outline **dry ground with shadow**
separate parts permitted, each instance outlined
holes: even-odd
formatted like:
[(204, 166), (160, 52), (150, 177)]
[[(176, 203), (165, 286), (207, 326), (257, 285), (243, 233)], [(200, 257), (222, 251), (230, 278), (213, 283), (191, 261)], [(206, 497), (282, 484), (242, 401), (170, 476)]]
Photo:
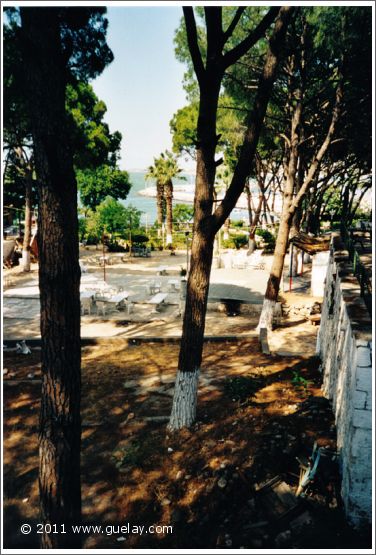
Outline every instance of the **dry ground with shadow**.
[[(207, 342), (205, 346), (198, 407), (198, 421), (194, 428), (175, 435), (166, 435), (166, 423), (170, 409), (178, 347), (177, 341), (143, 342), (138, 339), (112, 341), (83, 348), (82, 405), (83, 434), (82, 467), (83, 517), (85, 524), (118, 525), (128, 522), (139, 525), (162, 524), (174, 526), (171, 535), (130, 535), (124, 539), (120, 533), (111, 536), (87, 534), (84, 538), (84, 548), (267, 548), (276, 547), (275, 537), (289, 527), (289, 523), (266, 518), (256, 490), (257, 486), (278, 474), (295, 490), (298, 482), (299, 466), (295, 457), (309, 455), (315, 440), (321, 446), (336, 449), (336, 437), (333, 417), (327, 401), (322, 397), (316, 359), (268, 357), (261, 354), (256, 340), (248, 338), (236, 341)], [(5, 352), (4, 367), (8, 369), (4, 379), (4, 486), (5, 548), (36, 548), (39, 540), (35, 533), (25, 536), (20, 534), (20, 525), (25, 522), (34, 525), (38, 522), (37, 437), (40, 385), (40, 350), (27, 357)], [(345, 525), (338, 497), (338, 471), (332, 468), (309, 489), (304, 503), (312, 520), (311, 524), (284, 536), (284, 548), (366, 548), (367, 538), (356, 535)]]

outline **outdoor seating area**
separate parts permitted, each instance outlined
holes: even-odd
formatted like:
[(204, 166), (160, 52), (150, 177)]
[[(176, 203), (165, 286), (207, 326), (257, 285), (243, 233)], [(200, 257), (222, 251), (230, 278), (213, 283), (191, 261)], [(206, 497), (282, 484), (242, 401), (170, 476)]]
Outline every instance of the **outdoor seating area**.
[(156, 271), (158, 275), (167, 275), (167, 267), (165, 266), (160, 266), (156, 268)]
[(231, 262), (231, 267), (234, 269), (261, 269), (261, 270), (265, 268), (265, 263), (262, 258), (263, 252), (260, 248), (249, 255), (245, 250), (240, 251), (233, 256)]
[(161, 269), (168, 270), (164, 267), (154, 268), (155, 276), (142, 278), (141, 276), (125, 278), (122, 283), (118, 279), (114, 281), (109, 276), (109, 281), (105, 281), (93, 273), (87, 272), (81, 276), (80, 295), (82, 316), (108, 316), (125, 311), (129, 315), (134, 312), (136, 319), (144, 314), (147, 306), (152, 304), (153, 308), (151, 314), (158, 313), (168, 297), (168, 304), (179, 305), (180, 287), (180, 281), (176, 279), (168, 279), (164, 277), (159, 277)]
[(101, 314), (105, 316), (109, 312), (122, 310), (126, 308), (129, 315), (131, 311), (132, 302), (128, 301), (129, 292), (125, 291), (120, 286), (119, 288), (111, 286), (105, 282), (97, 280), (93, 277), (91, 282), (81, 283), (80, 293), (81, 309), (81, 314), (83, 315), (87, 312), (90, 316), (93, 309), (96, 309), (96, 314)]
[(179, 292), (180, 290), (180, 285), (178, 280), (174, 279), (169, 279), (168, 282), (169, 291), (173, 293), (175, 292)]
[(112, 253), (100, 254), (89, 256), (85, 258), (85, 265), (94, 266), (98, 266), (102, 267), (105, 265), (111, 266), (117, 264), (124, 263), (128, 261), (130, 257), (129, 253), (123, 252), (119, 253)]
[(161, 292), (162, 285), (160, 281), (153, 280), (149, 282), (148, 287), (148, 292), (153, 295), (156, 293)]
[(151, 249), (148, 247), (143, 247), (133, 246), (131, 249), (131, 253), (133, 257), (150, 257), (151, 255)]
[(167, 293), (163, 293), (159, 292), (146, 302), (149, 304), (155, 305), (154, 306), (154, 311), (157, 312), (159, 311), (160, 307), (164, 302), (167, 296)]

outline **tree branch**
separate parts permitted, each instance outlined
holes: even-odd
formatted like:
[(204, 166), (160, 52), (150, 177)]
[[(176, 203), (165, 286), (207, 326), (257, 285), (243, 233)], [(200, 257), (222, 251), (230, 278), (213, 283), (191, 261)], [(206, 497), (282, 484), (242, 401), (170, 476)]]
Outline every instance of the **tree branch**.
[(207, 34), (207, 53), (206, 68), (208, 69), (209, 65), (213, 62), (215, 63), (221, 56), (223, 42), (222, 35), (223, 37), (222, 22), (222, 8), (220, 7), (207, 6), (204, 9)]
[(240, 43), (235, 47), (223, 56), (223, 65), (225, 69), (237, 62), (237, 60), (243, 56), (251, 47), (255, 45), (258, 40), (263, 37), (266, 31), (270, 26), (277, 16), (279, 9), (278, 7), (271, 7), (267, 13), (261, 21), (254, 30), (250, 32), (248, 36)]
[(229, 38), (230, 38), (234, 31), (236, 26), (238, 23), (242, 15), (246, 8), (247, 7), (238, 7), (236, 12), (230, 24), (227, 29), (223, 34), (223, 47)]
[(205, 71), (200, 51), (198, 45), (197, 29), (193, 9), (191, 6), (184, 6), (183, 11), (187, 35), (187, 39), (190, 52), (194, 68), (199, 84), (201, 84), (205, 75)]
[(331, 142), (332, 137), (334, 133), (337, 122), (340, 116), (340, 112), (343, 94), (343, 84), (341, 79), (337, 87), (336, 94), (336, 99), (333, 111), (332, 119), (326, 136), (319, 150), (311, 163), (307, 176), (294, 200), (291, 204), (289, 213), (293, 214), (295, 210), (299, 205), (308, 188), (314, 177), (323, 157), (327, 150)]
[(214, 221), (214, 228), (217, 230), (221, 227), (235, 205), (243, 189), (247, 178), (250, 173), (262, 125), (273, 86), (284, 39), (290, 19), (294, 10), (293, 6), (280, 7), (279, 13), (272, 36), (269, 43), (269, 48), (266, 56), (262, 73), (259, 80), (259, 85), (254, 102), (252, 111), (248, 119), (248, 124), (237, 165), (234, 172), (230, 186), (226, 193), (225, 198), (215, 211), (212, 217)]

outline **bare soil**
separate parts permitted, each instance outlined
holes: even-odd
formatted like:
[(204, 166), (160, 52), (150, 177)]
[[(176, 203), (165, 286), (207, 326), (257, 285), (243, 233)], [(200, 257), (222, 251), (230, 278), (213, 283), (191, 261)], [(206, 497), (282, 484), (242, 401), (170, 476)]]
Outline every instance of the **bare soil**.
[[(196, 426), (177, 434), (166, 434), (166, 423), (170, 411), (178, 349), (177, 341), (146, 342), (136, 339), (103, 342), (83, 348), (82, 393), (82, 491), (84, 524), (117, 526), (128, 522), (134, 525), (160, 524), (173, 526), (173, 534), (124, 535), (86, 534), (83, 538), (84, 548), (197, 548), (286, 548), (333, 549), (370, 547), (369, 536), (355, 534), (345, 523), (339, 497), (339, 475), (335, 465), (321, 469), (299, 505), (299, 513), (309, 514), (310, 523), (292, 526), (294, 514), (281, 519), (266, 513), (258, 487), (275, 476), (280, 476), (295, 493), (298, 484), (300, 459), (310, 456), (315, 441), (322, 447), (336, 451), (336, 434), (332, 412), (320, 389), (321, 379), (316, 358), (266, 356), (261, 353), (256, 339), (245, 338), (231, 341), (212, 341), (205, 344)], [(4, 547), (9, 548), (37, 548), (39, 539), (34, 529), (38, 519), (38, 420), (40, 389), (40, 351), (35, 348), (30, 356), (21, 356), (9, 351), (4, 354), (4, 460), (4, 512), (5, 526)], [(23, 537), (19, 530), (22, 523), (30, 523), (34, 531), (29, 535)]]

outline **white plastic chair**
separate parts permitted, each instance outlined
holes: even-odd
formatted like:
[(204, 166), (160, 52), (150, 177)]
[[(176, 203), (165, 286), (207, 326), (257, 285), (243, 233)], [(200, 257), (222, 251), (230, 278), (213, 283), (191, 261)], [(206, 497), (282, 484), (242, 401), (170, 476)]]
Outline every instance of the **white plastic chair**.
[(85, 298), (81, 299), (81, 314), (84, 315), (85, 313), (86, 310), (90, 316), (91, 315), (91, 311), (92, 299), (90, 298)]

